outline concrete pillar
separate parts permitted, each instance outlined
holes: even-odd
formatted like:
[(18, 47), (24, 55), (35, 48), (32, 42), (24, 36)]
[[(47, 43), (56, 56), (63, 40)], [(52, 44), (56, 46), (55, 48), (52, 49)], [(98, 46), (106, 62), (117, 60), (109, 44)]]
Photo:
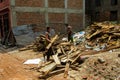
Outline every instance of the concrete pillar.
[(85, 0), (83, 0), (83, 27), (85, 30)]
[(11, 12), (11, 26), (13, 27), (17, 26), (17, 25), (16, 12), (14, 9), (15, 7), (15, 0), (10, 0)]
[(46, 26), (49, 26), (49, 22), (48, 15), (48, 0), (45, 0), (45, 20)]
[(11, 6), (15, 6), (15, 0), (10, 0), (10, 2)]
[(68, 0), (64, 0), (65, 10), (66, 8), (65, 17), (65, 23), (68, 23), (68, 10), (67, 12), (68, 4)]
[(120, 24), (120, 0), (118, 0), (118, 21)]

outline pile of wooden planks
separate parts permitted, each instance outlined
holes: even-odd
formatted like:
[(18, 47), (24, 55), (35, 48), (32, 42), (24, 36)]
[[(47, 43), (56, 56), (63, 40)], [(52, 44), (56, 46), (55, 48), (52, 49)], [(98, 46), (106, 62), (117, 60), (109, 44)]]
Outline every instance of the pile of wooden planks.
[[(51, 57), (50, 61), (45, 62), (42, 64), (40, 63), (37, 68), (40, 73), (41, 73), (40, 78), (46, 78), (52, 75), (62, 73), (60, 72), (64, 73), (63, 77), (66, 78), (67, 78), (69, 69), (72, 68), (76, 69), (76, 63), (78, 66), (78, 63), (82, 61), (81, 56), (89, 55), (93, 55), (97, 53), (107, 51), (115, 48), (120, 47), (120, 25), (118, 24), (113, 24), (109, 22), (103, 22), (101, 23), (95, 23), (88, 27), (85, 32), (87, 33), (85, 35), (86, 41), (82, 43), (84, 44), (78, 45), (76, 45), (76, 46), (69, 42), (66, 42), (58, 41), (59, 37), (58, 35), (54, 36), (51, 41), (51, 43), (47, 44), (49, 45), (45, 47), (43, 44), (44, 44), (45, 36), (43, 35), (37, 38), (32, 47), (34, 49), (37, 51), (41, 51), (43, 47), (45, 52), (46, 51), (50, 49), (51, 46), (52, 48), (52, 52), (54, 53)], [(90, 50), (92, 51), (86, 51), (85, 47), (84, 47), (86, 44), (94, 48), (97, 46), (100, 48), (105, 48), (101, 51), (96, 51)], [(105, 49), (106, 48), (108, 49)]]
[(25, 46), (24, 48), (20, 48), (19, 51), (32, 50), (36, 52), (39, 51), (44, 51), (45, 49), (45, 36), (43, 35), (41, 35), (35, 38), (37, 39), (33, 40), (35, 41), (33, 42), (29, 45)]
[[(71, 65), (73, 65), (80, 62), (77, 60), (80, 60), (80, 54), (81, 50), (76, 46), (75, 46), (68, 42), (61, 42), (56, 45), (54, 44), (52, 47), (54, 48), (52, 49), (54, 53), (55, 54), (51, 56), (51, 60), (44, 63), (44, 65), (40, 66), (38, 66), (38, 71), (41, 73), (40, 78), (45, 78), (53, 74), (56, 74), (61, 72), (64, 73), (64, 76), (62, 77), (67, 78), (68, 73), (69, 69), (70, 67), (71, 69)], [(45, 48), (50, 49), (47, 47), (51, 45), (51, 43)], [(56, 40), (52, 42), (56, 43), (54, 42), (56, 42)], [(53, 39), (54, 40), (55, 36)]]
[(92, 47), (100, 46), (98, 47), (102, 48), (102, 46), (106, 47), (107, 48), (111, 46), (116, 46), (120, 45), (120, 24), (114, 24), (110, 22), (101, 22), (99, 23), (95, 23), (89, 26), (86, 30), (86, 37), (85, 35), (87, 45), (91, 46)]

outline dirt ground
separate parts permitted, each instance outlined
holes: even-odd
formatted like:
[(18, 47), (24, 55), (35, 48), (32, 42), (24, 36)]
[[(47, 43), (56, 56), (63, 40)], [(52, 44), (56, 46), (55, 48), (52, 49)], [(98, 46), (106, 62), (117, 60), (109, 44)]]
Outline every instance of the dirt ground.
[[(120, 49), (116, 49), (115, 52), (107, 52), (99, 54), (94, 55), (89, 57), (83, 64), (80, 64), (75, 67), (75, 69), (70, 68), (68, 73), (68, 77), (66, 79), (62, 77), (64, 73), (57, 74), (50, 77), (46, 80), (120, 80)], [(39, 72), (36, 71), (31, 68), (37, 67), (37, 65), (24, 65), (23, 62), (29, 59), (39, 58), (42, 57), (42, 53), (34, 52), (32, 50), (28, 50), (19, 52), (20, 51), (16, 48), (6, 49), (0, 48), (0, 80), (42, 80), (40, 79), (39, 78)], [(42, 79), (45, 80), (47, 79)]]
[(5, 49), (1, 47), (0, 48), (0, 80), (39, 80), (39, 73), (33, 70), (31, 70), (32, 68), (38, 66), (36, 65), (25, 65), (22, 63), (29, 59), (39, 58), (43, 55), (41, 53), (37, 53), (32, 51), (32, 50), (23, 51), (19, 52), (18, 48), (14, 47), (14, 48)]
[(37, 79), (38, 73), (25, 69), (27, 66), (22, 64), (22, 60), (16, 58), (8, 54), (0, 54), (0, 80), (39, 80)]

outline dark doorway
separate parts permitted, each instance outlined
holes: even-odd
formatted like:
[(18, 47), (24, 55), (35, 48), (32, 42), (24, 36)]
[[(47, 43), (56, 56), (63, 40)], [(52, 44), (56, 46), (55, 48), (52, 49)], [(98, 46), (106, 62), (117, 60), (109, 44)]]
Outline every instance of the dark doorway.
[(118, 4), (118, 0), (111, 0), (111, 5), (114, 6)]
[(101, 5), (101, 0), (95, 0), (95, 3), (96, 7), (100, 7)]
[(0, 15), (0, 32), (1, 44), (8, 46), (11, 45), (9, 46), (14, 46), (16, 43), (16, 41), (11, 28), (10, 24), (10, 20), (9, 13), (7, 12), (3, 13)]
[(2, 38), (2, 44), (7, 44), (5, 43), (9, 40), (7, 40), (9, 35), (9, 27), (10, 29), (9, 22), (9, 14), (7, 13), (3, 15), (3, 24), (2, 22), (3, 26), (3, 29), (4, 27), (3, 32), (4, 36)]
[(110, 21), (117, 21), (118, 15), (118, 11), (111, 11), (110, 14)]

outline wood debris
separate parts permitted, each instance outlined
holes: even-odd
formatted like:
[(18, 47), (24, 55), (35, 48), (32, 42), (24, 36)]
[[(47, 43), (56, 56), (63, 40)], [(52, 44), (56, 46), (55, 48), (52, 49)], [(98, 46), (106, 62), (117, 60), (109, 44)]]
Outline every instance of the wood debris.
[(85, 35), (87, 45), (91, 46), (93, 48), (97, 47), (102, 48), (107, 48), (111, 46), (115, 46), (120, 45), (120, 28), (119, 24), (114, 24), (110, 22), (101, 22), (99, 23), (95, 23), (89, 26), (86, 31), (86, 37)]
[[(58, 72), (64, 72), (64, 78), (67, 78), (69, 69), (71, 68), (75, 68), (77, 63), (79, 63), (81, 60), (81, 56), (90, 55), (98, 54), (99, 52), (103, 52), (107, 50), (109, 50), (120, 47), (120, 28), (117, 24), (113, 24), (109, 22), (105, 22), (101, 23), (95, 23), (90, 26), (86, 29), (85, 40), (80, 46), (75, 46), (69, 42), (66, 42), (58, 41), (58, 37), (60, 36), (56, 35), (56, 36), (52, 38), (51, 42), (46, 48), (44, 45), (45, 38), (44, 35), (41, 36), (37, 38), (32, 47), (34, 51), (47, 51), (52, 45), (52, 50), (54, 54), (53, 56), (52, 54), (51, 60), (46, 63), (44, 63), (44, 66), (40, 66), (40, 63), (38, 66), (39, 71), (43, 74), (40, 75), (40, 78), (43, 78), (48, 77), (48, 76)], [(86, 50), (85, 46), (87, 45), (93, 48), (93, 49), (98, 47), (101, 50), (99, 51), (86, 51)], [(75, 67), (73, 67), (74, 65)]]

